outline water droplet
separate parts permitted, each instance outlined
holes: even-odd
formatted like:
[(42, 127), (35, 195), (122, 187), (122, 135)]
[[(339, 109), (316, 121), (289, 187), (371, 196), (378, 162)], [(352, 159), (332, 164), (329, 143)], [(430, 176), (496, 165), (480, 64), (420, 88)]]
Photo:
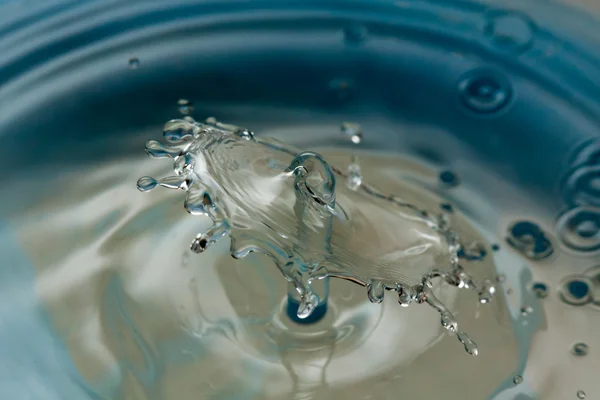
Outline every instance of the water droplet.
[(540, 260), (549, 257), (553, 252), (553, 246), (542, 230), (537, 224), (527, 221), (522, 221), (516, 223), (509, 228), (509, 234), (506, 240), (511, 246), (527, 257), (533, 260)]
[(144, 177), (139, 178), (137, 182), (137, 189), (143, 192), (147, 192), (155, 188), (158, 184), (158, 182), (153, 178), (148, 176), (144, 176)]
[(537, 282), (532, 285), (532, 290), (536, 297), (542, 299), (548, 297), (548, 288), (546, 284), (539, 282)]
[(136, 57), (132, 57), (131, 59), (130, 57), (128, 64), (131, 69), (135, 69), (139, 68), (140, 64), (140, 60)]
[(384, 284), (380, 281), (372, 281), (367, 287), (367, 291), (369, 300), (373, 303), (379, 304), (383, 301), (385, 292), (385, 288)]
[(349, 26), (344, 29), (344, 39), (347, 44), (354, 44), (354, 45), (362, 43), (366, 39), (367, 35), (367, 29), (363, 26), (358, 24), (354, 24)]
[(492, 299), (496, 291), (496, 289), (492, 282), (489, 280), (485, 280), (482, 285), (479, 294), (479, 299), (480, 303), (485, 304), (489, 303)]
[(440, 173), (439, 178), (440, 182), (446, 186), (449, 187), (455, 187), (459, 185), (460, 181), (459, 177), (452, 171), (448, 170), (445, 170)]
[(414, 300), (414, 294), (412, 290), (401, 287), (401, 288), (398, 289), (398, 301), (401, 307), (408, 307)]
[(530, 48), (534, 40), (535, 24), (527, 16), (514, 12), (502, 12), (492, 12), (487, 15), (486, 22), (484, 29), (484, 34), (498, 47), (508, 51), (522, 52)]
[(478, 348), (474, 341), (472, 341), (470, 337), (464, 332), (458, 332), (457, 337), (459, 341), (463, 344), (465, 349), (469, 354), (473, 356), (477, 356), (478, 354)]
[(534, 312), (533, 308), (530, 306), (522, 306), (520, 309), (521, 314), (522, 316), (526, 316)]
[(592, 285), (591, 281), (586, 277), (582, 276), (571, 276), (564, 278), (561, 282), (559, 292), (561, 299), (565, 302), (572, 305), (583, 305), (589, 303), (593, 297), (590, 289)]
[(178, 107), (178, 109), (181, 114), (186, 116), (191, 114), (193, 111), (193, 105), (189, 100), (185, 99), (179, 99), (177, 103)]
[(577, 393), (577, 397), (578, 399), (582, 399), (582, 400), (586, 398), (586, 393), (582, 390), (578, 390)]
[(574, 344), (572, 348), (572, 353), (577, 356), (583, 356), (587, 355), (589, 351), (589, 347), (586, 343), (580, 342), (575, 344)]
[(459, 253), (459, 257), (463, 258), (470, 261), (480, 261), (484, 259), (487, 253), (485, 247), (482, 243), (478, 242), (471, 242), (462, 249), (461, 249)]
[(356, 123), (349, 122), (345, 122), (341, 125), (340, 130), (343, 136), (351, 140), (355, 144), (360, 144), (362, 141), (362, 130), (360, 125)]
[(458, 89), (461, 102), (467, 109), (478, 114), (491, 114), (496, 113), (508, 105), (512, 97), (512, 89), (510, 84), (506, 77), (500, 73), (488, 70), (476, 70), (467, 73), (459, 80)]
[(600, 208), (589, 206), (580, 206), (572, 209), (561, 215), (557, 221), (556, 227), (557, 235), (562, 244), (571, 250), (578, 252), (595, 252), (600, 250)]
[(520, 375), (516, 375), (513, 379), (513, 381), (514, 385), (518, 385), (522, 383), (523, 381), (523, 377)]
[(362, 185), (362, 180), (361, 169), (356, 156), (352, 156), (352, 160), (348, 166), (347, 174), (348, 172), (347, 187), (351, 190), (356, 191)]

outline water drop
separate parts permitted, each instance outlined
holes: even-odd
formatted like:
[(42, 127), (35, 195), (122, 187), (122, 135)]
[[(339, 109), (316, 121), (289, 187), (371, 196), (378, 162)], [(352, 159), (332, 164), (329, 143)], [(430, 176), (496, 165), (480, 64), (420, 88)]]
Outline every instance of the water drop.
[(553, 246), (540, 227), (535, 223), (527, 221), (522, 221), (516, 223), (509, 228), (509, 234), (506, 240), (511, 246), (527, 257), (533, 260), (540, 260), (549, 257), (553, 252)]
[(522, 383), (523, 381), (523, 377), (520, 375), (516, 375), (513, 379), (513, 381), (514, 385), (518, 385)]
[(525, 15), (514, 12), (498, 12), (494, 11), (487, 15), (486, 22), (484, 29), (484, 34), (498, 47), (508, 51), (521, 52), (527, 50), (533, 44), (535, 28), (535, 24)]
[(480, 261), (484, 259), (487, 253), (484, 245), (480, 242), (471, 242), (462, 249), (461, 249), (459, 253), (459, 257), (463, 258), (470, 261)]
[(467, 73), (459, 80), (458, 87), (459, 97), (462, 105), (469, 110), (478, 114), (492, 114), (497, 112), (506, 107), (512, 98), (512, 89), (508, 80), (500, 73), (488, 70), (476, 70)]
[(533, 313), (533, 308), (530, 306), (522, 306), (520, 309), (521, 315), (523, 316), (527, 316), (532, 313)]
[(441, 183), (448, 187), (455, 187), (459, 185), (460, 181), (460, 180), (456, 174), (452, 171), (448, 170), (443, 170), (439, 175), (439, 179)]
[(139, 178), (137, 182), (137, 189), (143, 192), (147, 192), (155, 188), (158, 184), (158, 182), (153, 178), (148, 176), (144, 176), (144, 177)]
[(479, 299), (480, 303), (485, 304), (489, 303), (492, 299), (495, 293), (496, 289), (492, 282), (489, 280), (485, 280), (483, 283), (479, 292)]
[(589, 347), (586, 343), (580, 342), (575, 344), (574, 344), (572, 348), (572, 353), (577, 356), (585, 356), (587, 355), (589, 351)]
[(130, 57), (128, 64), (131, 69), (135, 69), (139, 68), (140, 64), (140, 60), (136, 57), (132, 57), (131, 59)]
[(583, 305), (589, 303), (592, 299), (592, 293), (590, 289), (592, 285), (591, 281), (586, 277), (582, 276), (571, 276), (563, 279), (561, 282), (559, 290), (560, 298), (565, 302), (572, 305)]
[(191, 114), (193, 111), (193, 105), (189, 100), (185, 99), (179, 99), (177, 103), (178, 109), (181, 114), (186, 116)]
[(362, 142), (362, 130), (360, 125), (356, 123), (349, 122), (345, 122), (341, 125), (340, 130), (343, 136), (351, 140), (354, 144), (358, 144)]
[(557, 221), (556, 227), (557, 235), (561, 243), (571, 250), (584, 253), (595, 252), (600, 250), (600, 208), (589, 206), (580, 206), (570, 210), (561, 215)]
[(577, 397), (578, 399), (582, 399), (582, 400), (586, 398), (586, 393), (582, 390), (578, 390), (577, 393)]
[(367, 291), (369, 300), (373, 303), (379, 304), (383, 301), (385, 292), (385, 288), (384, 284), (380, 281), (372, 281), (367, 287)]
[(463, 344), (465, 349), (469, 354), (473, 356), (477, 356), (478, 354), (478, 348), (475, 342), (471, 340), (471, 338), (464, 332), (458, 332), (457, 335), (458, 340)]
[(356, 191), (361, 186), (362, 180), (361, 169), (356, 156), (352, 156), (352, 158), (347, 170), (348, 175), (347, 182), (347, 187), (351, 190)]
[(398, 303), (403, 307), (408, 307), (414, 300), (414, 294), (411, 290), (402, 287), (398, 289)]
[(548, 297), (548, 288), (546, 284), (539, 282), (537, 282), (532, 285), (532, 290), (536, 297), (542, 299)]
[(367, 35), (367, 29), (363, 26), (358, 24), (354, 24), (345, 28), (343, 32), (344, 34), (344, 39), (347, 44), (354, 44), (354, 45), (362, 43), (366, 39)]

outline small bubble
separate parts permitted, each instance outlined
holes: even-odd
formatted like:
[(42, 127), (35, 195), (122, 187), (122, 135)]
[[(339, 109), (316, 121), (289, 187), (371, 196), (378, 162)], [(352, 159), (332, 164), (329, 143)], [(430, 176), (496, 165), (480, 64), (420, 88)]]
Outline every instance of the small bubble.
[(585, 399), (586, 397), (586, 393), (582, 390), (578, 390), (577, 393), (577, 398), (580, 399)]
[(193, 106), (191, 102), (189, 100), (185, 99), (179, 99), (177, 103), (179, 112), (183, 115), (190, 115), (193, 111)]
[(140, 62), (139, 58), (135, 57), (131, 57), (133, 58), (130, 58), (128, 64), (131, 69), (135, 69), (139, 68), (140, 64)]
[(548, 297), (548, 288), (546, 284), (539, 282), (537, 282), (532, 285), (532, 290), (536, 297), (541, 299), (544, 298)]
[(490, 114), (498, 112), (508, 104), (512, 96), (512, 89), (510, 84), (504, 76), (496, 72), (485, 70), (475, 70), (467, 73), (459, 80), (458, 89), (461, 102), (467, 109), (478, 114)]
[(158, 184), (158, 182), (153, 178), (148, 176), (144, 176), (144, 177), (139, 178), (137, 182), (137, 186), (138, 190), (143, 192), (147, 192), (155, 188)]
[(591, 301), (592, 297), (590, 288), (592, 287), (591, 281), (587, 277), (579, 276), (571, 276), (563, 279), (561, 282), (559, 293), (562, 300), (567, 303), (573, 305), (583, 305), (588, 303)]
[(584, 356), (588, 354), (589, 350), (589, 346), (585, 343), (580, 342), (575, 344), (574, 344), (572, 348), (572, 353), (577, 356)]
[(354, 24), (349, 26), (344, 29), (344, 39), (347, 44), (354, 44), (354, 45), (362, 43), (366, 39), (367, 35), (367, 29), (363, 26), (358, 24)]
[(500, 245), (496, 244), (492, 244), (491, 246), (491, 250), (495, 252), (499, 251), (500, 249)]
[(500, 283), (504, 283), (506, 281), (506, 277), (505, 274), (500, 274), (496, 277), (496, 281)]
[(448, 170), (443, 170), (439, 175), (439, 179), (441, 183), (448, 187), (455, 187), (459, 185), (460, 181), (460, 180), (456, 174), (452, 171)]
[(498, 47), (508, 51), (522, 52), (531, 47), (534, 39), (535, 25), (527, 16), (513, 12), (493, 12), (487, 15), (484, 34)]
[(530, 259), (535, 260), (540, 260), (549, 257), (553, 252), (553, 248), (552, 244), (538, 225), (532, 222), (526, 221), (521, 221), (516, 223), (509, 228), (509, 235), (506, 240), (514, 248)]
[(518, 385), (522, 383), (523, 381), (523, 377), (520, 375), (516, 375), (513, 379), (513, 381), (514, 385)]
[(578, 252), (595, 252), (600, 250), (600, 208), (589, 206), (582, 206), (571, 209), (557, 219), (556, 227), (557, 235), (562, 244), (571, 250)]
[(362, 141), (362, 130), (360, 125), (356, 123), (349, 122), (345, 122), (341, 125), (340, 130), (343, 136), (351, 140), (355, 144), (360, 144)]

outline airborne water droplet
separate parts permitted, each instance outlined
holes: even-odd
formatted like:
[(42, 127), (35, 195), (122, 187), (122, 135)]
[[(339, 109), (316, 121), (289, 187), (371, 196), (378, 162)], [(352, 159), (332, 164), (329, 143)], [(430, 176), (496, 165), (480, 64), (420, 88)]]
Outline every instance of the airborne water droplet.
[(516, 375), (513, 379), (513, 383), (516, 385), (518, 385), (522, 383), (523, 381), (523, 377), (520, 375)]
[(193, 106), (191, 102), (189, 100), (185, 99), (179, 99), (177, 103), (179, 112), (183, 115), (190, 115), (193, 111)]
[(362, 130), (360, 125), (356, 123), (350, 122), (345, 122), (341, 125), (340, 130), (343, 136), (351, 140), (355, 144), (360, 144), (362, 141)]
[(144, 176), (144, 177), (139, 178), (137, 182), (137, 189), (143, 192), (147, 192), (153, 189), (157, 186), (158, 182), (153, 178), (148, 176)]
[(582, 390), (578, 390), (577, 393), (577, 398), (582, 400), (586, 398), (586, 393)]
[(483, 283), (479, 293), (479, 299), (480, 303), (485, 304), (489, 303), (492, 299), (492, 298), (495, 293), (496, 289), (492, 282), (489, 280), (485, 280)]

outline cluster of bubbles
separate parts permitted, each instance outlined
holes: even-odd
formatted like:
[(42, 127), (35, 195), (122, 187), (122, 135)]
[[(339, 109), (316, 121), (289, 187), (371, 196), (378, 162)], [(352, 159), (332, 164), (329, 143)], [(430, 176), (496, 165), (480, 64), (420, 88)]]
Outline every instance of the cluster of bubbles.
[[(467, 334), (459, 330), (457, 321), (449, 310), (434, 294), (437, 283), (444, 283), (478, 292), (480, 303), (489, 303), (495, 292), (493, 281), (476, 282), (459, 263), (460, 258), (475, 260), (485, 257), (485, 249), (478, 243), (463, 246), (457, 232), (451, 228), (447, 214), (429, 212), (392, 195), (385, 194), (363, 181), (357, 159), (353, 158), (346, 173), (328, 164), (322, 156), (313, 152), (302, 151), (270, 138), (258, 138), (249, 130), (222, 123), (211, 117), (201, 124), (187, 115), (184, 119), (170, 120), (164, 127), (165, 144), (152, 140), (146, 144), (146, 152), (153, 158), (173, 158), (175, 175), (159, 179), (145, 176), (138, 180), (137, 188), (144, 193), (158, 186), (186, 191), (185, 208), (190, 214), (209, 216), (214, 225), (191, 241), (191, 249), (200, 254), (226, 235), (231, 238), (231, 256), (241, 258), (252, 252), (260, 252), (269, 256), (285, 277), (296, 289), (300, 298), (297, 317), (307, 319), (322, 301), (312, 289), (312, 284), (328, 277), (345, 279), (366, 287), (368, 299), (373, 303), (382, 303), (386, 291), (394, 291), (401, 306), (406, 307), (413, 303), (426, 303), (440, 313), (442, 326), (457, 337), (469, 354), (478, 355), (478, 348)], [(389, 237), (390, 243), (364, 241), (371, 233), (381, 230), (400, 233)], [(360, 127), (354, 124), (344, 124), (341, 132), (357, 144), (356, 136), (362, 137)], [(404, 243), (401, 232), (423, 232)]]

